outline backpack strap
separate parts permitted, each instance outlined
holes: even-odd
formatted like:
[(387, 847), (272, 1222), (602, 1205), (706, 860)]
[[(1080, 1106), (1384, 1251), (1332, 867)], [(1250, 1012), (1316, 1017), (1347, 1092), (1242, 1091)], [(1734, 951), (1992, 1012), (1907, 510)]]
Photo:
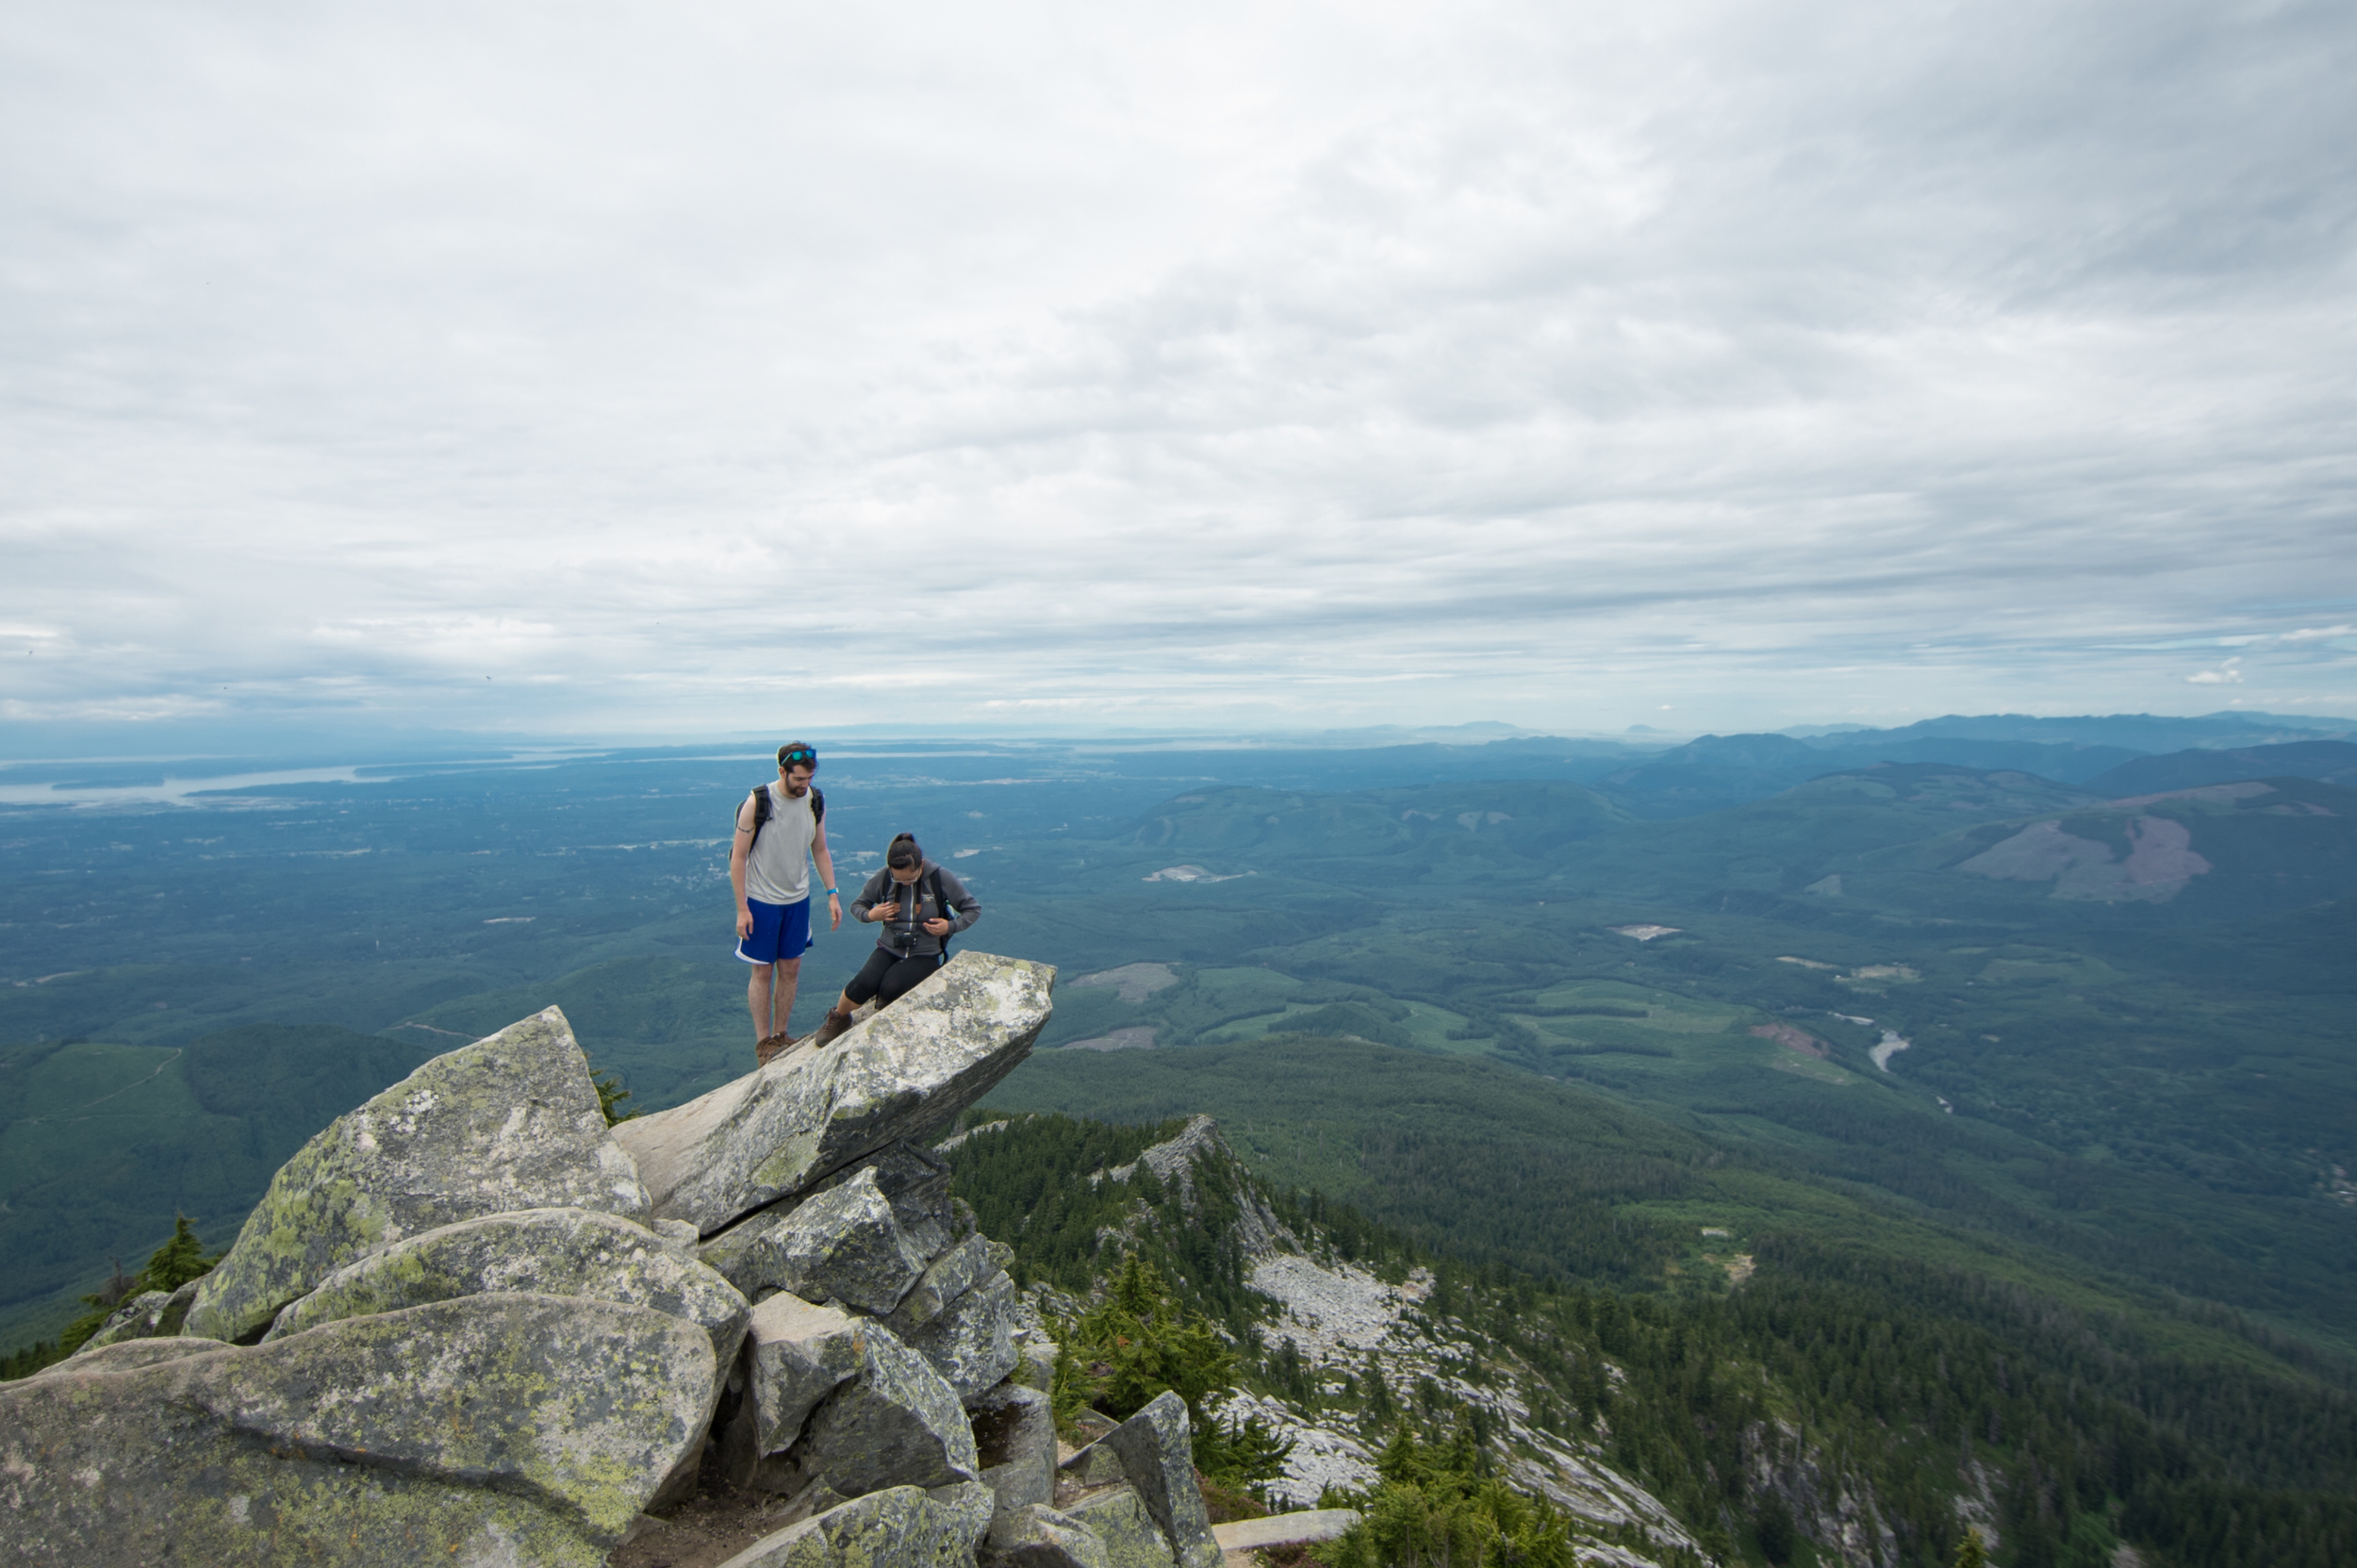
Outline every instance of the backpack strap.
[(752, 788), (750, 798), (753, 810), (752, 841), (749, 842), (748, 850), (750, 855), (753, 842), (757, 843), (759, 834), (770, 818), (771, 811), (771, 801), (766, 784), (758, 784)]
[(822, 792), (814, 784), (809, 788), (815, 822), (823, 823), (825, 812), (825, 799)]
[[(935, 863), (931, 871), (932, 893), (939, 917), (949, 920), (952, 916), (942, 882), (942, 868)], [(945, 962), (948, 956), (951, 935), (946, 933), (940, 940), (941, 956)]]

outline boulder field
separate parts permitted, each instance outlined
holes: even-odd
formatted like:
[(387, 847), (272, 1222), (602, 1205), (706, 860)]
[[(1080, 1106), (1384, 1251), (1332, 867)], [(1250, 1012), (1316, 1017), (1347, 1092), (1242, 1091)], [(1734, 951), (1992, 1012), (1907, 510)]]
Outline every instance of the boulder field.
[(743, 1552), (729, 1568), (915, 1563), (997, 1568), (1209, 1568), (1219, 1557), (1191, 1468), (1185, 1407), (1167, 1395), (1059, 1468), (1038, 1340), (1025, 1357), (1006, 1247), (981, 1234), (925, 1141), (1023, 1061), (1051, 1013), (1052, 967), (969, 951), (820, 1053), (802, 1047), (693, 1102), (608, 1129), (570, 1025), (552, 1008), (438, 1058), (329, 1126), (283, 1166), (220, 1265), (182, 1292), (129, 1301), (75, 1357), (0, 1390), (0, 1540), (10, 1561), (97, 1568), (162, 1562), (516, 1565), (603, 1564), (647, 1510), (692, 1491), (701, 1471), (784, 1498), (787, 1527)]

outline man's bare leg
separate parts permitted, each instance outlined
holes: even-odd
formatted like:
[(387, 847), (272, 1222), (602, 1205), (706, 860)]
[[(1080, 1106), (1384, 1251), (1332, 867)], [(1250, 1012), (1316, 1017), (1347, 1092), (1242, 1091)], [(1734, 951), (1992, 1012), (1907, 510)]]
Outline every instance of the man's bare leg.
[(791, 1015), (799, 986), (799, 975), (801, 959), (797, 958), (775, 964), (776, 982), (772, 989), (774, 997), (773, 1025), (768, 1033), (783, 1035), (789, 1033)]
[(756, 1046), (772, 1032), (769, 1026), (773, 987), (771, 966), (766, 965), (753, 966), (749, 982), (748, 999), (756, 1036)]

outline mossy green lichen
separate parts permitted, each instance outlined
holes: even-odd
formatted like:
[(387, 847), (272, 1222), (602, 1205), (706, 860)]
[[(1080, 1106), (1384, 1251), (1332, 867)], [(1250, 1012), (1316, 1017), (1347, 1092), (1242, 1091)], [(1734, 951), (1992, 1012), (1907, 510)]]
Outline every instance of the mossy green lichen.
[(336, 1323), (284, 1341), (124, 1371), (62, 1371), (0, 1392), (0, 1500), (31, 1560), (95, 1564), (183, 1560), (217, 1564), (449, 1560), (519, 1564), (599, 1562), (697, 1438), (717, 1367), (709, 1338), (695, 1327), (641, 1308), (529, 1295), (496, 1294)]
[(575, 1207), (647, 1219), (646, 1196), (608, 1136), (585, 1062), (560, 1012), (552, 1008), (480, 1041), (435, 1059), (319, 1133), (277, 1173), (228, 1254), (202, 1282), (184, 1331), (227, 1341), (248, 1340), (265, 1329), (277, 1311), (351, 1260), (419, 1232), (488, 1213), (549, 1207)]

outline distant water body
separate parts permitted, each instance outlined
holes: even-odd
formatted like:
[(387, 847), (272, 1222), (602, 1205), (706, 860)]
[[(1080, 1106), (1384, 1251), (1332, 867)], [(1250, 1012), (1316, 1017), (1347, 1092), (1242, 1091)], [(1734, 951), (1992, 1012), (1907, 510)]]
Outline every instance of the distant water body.
[[(160, 759), (149, 776), (121, 783), (57, 777), (74, 770), (58, 761), (0, 766), (0, 805), (96, 806), (170, 804), (196, 807), (255, 804), (253, 800), (206, 798), (259, 786), (321, 783), (381, 784), (414, 779), (421, 775), (545, 767), (613, 756), (609, 751), (569, 751), (426, 763), (362, 763), (225, 773), (207, 771), (203, 759)], [(861, 750), (829, 752), (832, 761), (898, 760), (953, 756), (997, 755), (997, 751), (933, 750), (904, 751)], [(708, 755), (667, 755), (643, 759), (651, 763), (744, 762), (748, 753), (716, 752)], [(130, 772), (118, 758), (91, 762), (88, 770), (92, 776)], [(9, 776), (37, 770), (48, 778), (11, 783)]]

